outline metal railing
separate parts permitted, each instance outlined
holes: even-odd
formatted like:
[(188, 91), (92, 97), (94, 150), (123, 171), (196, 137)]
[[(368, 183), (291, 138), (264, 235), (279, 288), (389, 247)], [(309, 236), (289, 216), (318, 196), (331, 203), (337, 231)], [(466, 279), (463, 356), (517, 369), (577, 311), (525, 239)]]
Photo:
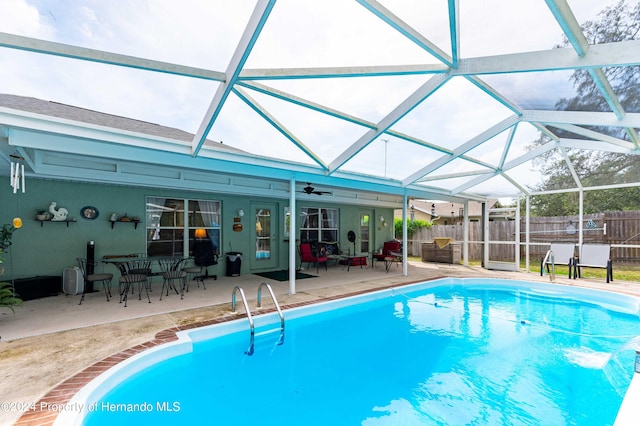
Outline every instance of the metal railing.
[[(232, 312), (236, 314), (236, 294), (239, 292), (246, 311), (250, 326), (250, 342), (249, 347), (245, 353), (248, 355), (253, 355), (255, 346), (255, 339), (256, 335), (255, 330), (255, 324), (246, 298), (243, 290), (240, 286), (235, 286), (232, 295)], [(284, 342), (284, 337), (285, 323), (284, 316), (271, 287), (268, 283), (264, 282), (259, 285), (257, 292), (257, 308), (261, 308), (262, 290), (264, 286), (268, 291), (273, 301), (278, 314), (280, 318), (280, 336), (276, 344), (281, 346)], [(268, 330), (257, 334), (261, 335), (273, 332), (275, 330)]]
[(232, 297), (232, 312), (235, 313), (236, 311), (236, 293), (239, 292), (246, 311), (250, 326), (250, 345), (247, 351), (247, 355), (252, 355), (254, 349), (255, 331), (255, 327), (254, 322), (243, 290), (240, 286), (235, 286), (233, 290)]
[(260, 308), (261, 306), (261, 291), (263, 287), (267, 288), (274, 303), (276, 309), (279, 315), (281, 322), (281, 328), (284, 333), (285, 322), (283, 314), (279, 305), (277, 301), (274, 293), (271, 287), (267, 282), (262, 282), (258, 288), (257, 295), (257, 307)]
[(549, 274), (551, 282), (555, 282), (555, 263), (554, 254), (552, 250), (549, 250), (546, 255), (541, 264), (541, 275), (545, 274), (544, 273), (545, 267), (547, 263), (551, 263), (551, 266)]

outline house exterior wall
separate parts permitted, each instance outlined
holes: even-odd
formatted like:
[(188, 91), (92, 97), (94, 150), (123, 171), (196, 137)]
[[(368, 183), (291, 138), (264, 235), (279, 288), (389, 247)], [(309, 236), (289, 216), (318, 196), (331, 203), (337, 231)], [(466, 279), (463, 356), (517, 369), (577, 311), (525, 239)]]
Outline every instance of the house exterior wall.
[[(87, 241), (95, 241), (95, 259), (99, 260), (106, 255), (140, 253), (146, 252), (146, 196), (213, 200), (222, 202), (221, 245), (221, 254), (218, 265), (209, 268), (211, 274), (225, 274), (225, 253), (232, 250), (243, 252), (242, 274), (258, 271), (248, 258), (255, 243), (252, 231), (254, 224), (250, 208), (256, 203), (272, 203), (278, 211), (276, 263), (276, 269), (288, 269), (289, 239), (284, 236), (284, 207), (289, 205), (289, 200), (251, 197), (156, 188), (146, 188), (36, 179), (27, 178), (26, 193), (13, 194), (10, 184), (0, 185), (0, 224), (10, 224), (15, 216), (20, 216), (24, 226), (14, 232), (11, 246), (4, 256), (4, 274), (0, 275), (0, 281), (29, 277), (49, 275), (61, 275), (64, 268), (76, 266), (76, 258), (86, 256)], [(354, 230), (359, 240), (360, 215), (363, 211), (371, 214), (373, 218), (381, 216), (393, 217), (393, 210), (389, 208), (365, 207), (322, 202), (322, 197), (316, 202), (297, 200), (296, 208), (309, 207), (335, 208), (339, 210), (339, 240), (341, 246), (348, 247), (352, 244), (347, 239), (348, 230)], [(47, 210), (52, 201), (67, 209), (69, 218), (75, 217), (78, 221), (71, 224), (46, 222), (42, 224), (35, 219), (37, 210)], [(370, 247), (375, 248), (393, 237), (393, 225), (391, 220), (384, 228), (374, 220), (371, 225)], [(133, 224), (117, 223), (112, 227), (109, 217), (114, 212), (131, 217), (137, 216), (142, 219), (135, 230)], [(85, 206), (95, 206), (99, 211), (99, 217), (91, 221), (81, 218), (80, 210)], [(243, 209), (246, 215), (242, 217), (243, 231), (233, 232), (233, 221), (238, 209)], [(295, 224), (300, 228), (299, 214)], [(299, 228), (293, 236), (299, 236)], [(105, 271), (113, 266), (105, 265)]]

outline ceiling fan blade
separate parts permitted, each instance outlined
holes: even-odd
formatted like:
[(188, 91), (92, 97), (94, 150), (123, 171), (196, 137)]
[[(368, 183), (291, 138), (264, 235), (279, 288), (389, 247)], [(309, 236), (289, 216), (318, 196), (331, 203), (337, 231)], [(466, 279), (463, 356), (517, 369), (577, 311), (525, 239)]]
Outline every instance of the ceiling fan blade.
[(307, 186), (303, 188), (302, 189), (301, 193), (310, 194), (322, 195), (327, 194), (331, 194), (331, 192), (327, 191), (316, 191), (315, 188), (310, 185), (310, 183), (307, 183)]

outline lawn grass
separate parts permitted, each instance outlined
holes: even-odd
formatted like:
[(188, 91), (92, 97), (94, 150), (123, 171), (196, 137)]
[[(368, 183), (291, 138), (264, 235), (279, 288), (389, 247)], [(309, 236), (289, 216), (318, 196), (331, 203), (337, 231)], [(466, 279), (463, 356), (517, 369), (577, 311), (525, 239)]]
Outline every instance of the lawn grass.
[[(616, 266), (614, 263), (613, 268), (613, 280), (627, 281), (640, 282), (640, 271), (637, 266), (625, 265)], [(606, 270), (602, 268), (594, 268), (582, 267), (581, 270), (583, 278), (601, 279), (606, 280)], [(555, 268), (555, 276), (568, 276), (568, 266), (562, 265), (557, 265)], [(530, 271), (539, 273), (540, 269), (540, 264), (538, 263), (534, 264), (530, 263)], [(524, 262), (521, 263), (521, 268), (525, 268)]]
[[(614, 263), (613, 268), (613, 279), (616, 280), (623, 281), (640, 282), (640, 269), (638, 266), (624, 265), (616, 266)], [(597, 268), (586, 268), (582, 267), (582, 277), (585, 278), (606, 280), (606, 273), (605, 269)], [(568, 266), (564, 265), (557, 265), (555, 268), (555, 276), (561, 276), (568, 277)], [(540, 262), (530, 262), (530, 272), (540, 273)], [(481, 266), (481, 261), (470, 261), (469, 266)], [(419, 262), (422, 260), (418, 257), (410, 257), (409, 259), (413, 261)], [(521, 270), (525, 270), (526, 266), (525, 262), (523, 260), (520, 266)]]

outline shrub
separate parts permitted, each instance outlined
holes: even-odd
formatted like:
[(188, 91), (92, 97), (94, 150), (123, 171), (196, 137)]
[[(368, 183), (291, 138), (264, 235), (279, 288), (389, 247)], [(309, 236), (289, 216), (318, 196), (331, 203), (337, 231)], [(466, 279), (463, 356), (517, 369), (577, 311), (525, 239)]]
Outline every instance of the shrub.
[[(411, 238), (414, 232), (417, 230), (425, 228), (429, 228), (433, 225), (432, 222), (423, 220), (407, 220), (407, 228), (408, 238)], [(398, 239), (402, 238), (402, 229), (403, 223), (402, 219), (396, 218), (394, 221), (395, 235)]]

